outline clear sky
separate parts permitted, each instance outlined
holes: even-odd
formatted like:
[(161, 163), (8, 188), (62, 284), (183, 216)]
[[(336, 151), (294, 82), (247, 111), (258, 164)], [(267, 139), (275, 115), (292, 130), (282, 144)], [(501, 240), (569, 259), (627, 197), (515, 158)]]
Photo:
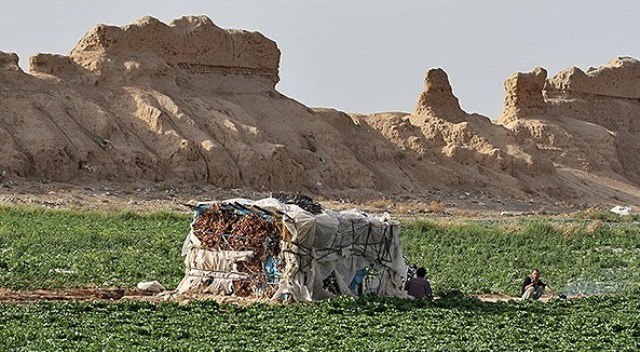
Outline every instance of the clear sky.
[(564, 68), (575, 66), (583, 68), (602, 65), (617, 56), (628, 55), (640, 58), (640, 0), (583, 1), (573, 0), (487, 0), (483, 1), (441, 0), (434, 1), (342, 0), (187, 0), (175, 1), (153, 0), (113, 0), (96, 2), (88, 0), (40, 0), (20, 1), (0, 0), (0, 51), (18, 53), (22, 67), (26, 68), (29, 55), (40, 52), (67, 54), (85, 32), (97, 24), (126, 25), (143, 16), (150, 15), (167, 22), (184, 15), (207, 15), (220, 27), (256, 30), (276, 41), (282, 53), (279, 91), (309, 106), (331, 107), (350, 112), (411, 111), (422, 89), (424, 74), (430, 67), (441, 67), (448, 73), (455, 93), (466, 111), (497, 117), (503, 102), (503, 81), (514, 71), (528, 71), (536, 66), (546, 67), (551, 75)]

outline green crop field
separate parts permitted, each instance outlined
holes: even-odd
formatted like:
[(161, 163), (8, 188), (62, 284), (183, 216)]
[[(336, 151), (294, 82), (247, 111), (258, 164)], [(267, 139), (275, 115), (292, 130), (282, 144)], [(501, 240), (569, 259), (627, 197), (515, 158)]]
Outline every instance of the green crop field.
[[(429, 221), (404, 222), (401, 238), (404, 252), (409, 262), (424, 266), (437, 293), (460, 290), (466, 294), (489, 293), (515, 294), (522, 279), (534, 266), (542, 270), (544, 280), (561, 293), (621, 293), (638, 290), (640, 286), (640, 228), (637, 224), (622, 222), (614, 225), (586, 220), (564, 223), (549, 219), (533, 220), (524, 219), (505, 222), (469, 222), (458, 224), (441, 224)], [(190, 214), (157, 213), (144, 215), (125, 212), (110, 214), (90, 212), (44, 210), (31, 208), (6, 208), (0, 208), (0, 287), (15, 289), (134, 286), (138, 281), (158, 280), (168, 287), (175, 287), (183, 275), (181, 248), (185, 236), (189, 229)]]
[(183, 274), (183, 259), (180, 255), (182, 243), (189, 230), (191, 215), (162, 213), (141, 215), (125, 212), (110, 214), (105, 213), (14, 208), (0, 208), (0, 287), (15, 289), (135, 286), (139, 281), (158, 280), (170, 287), (176, 286)]
[(19, 305), (0, 305), (0, 350), (5, 351), (417, 351), (637, 351), (640, 347), (640, 299), (633, 297), (602, 297), (583, 299), (575, 302), (559, 301), (551, 303), (528, 302), (488, 303), (469, 298), (446, 298), (433, 302), (366, 298), (358, 300), (343, 298), (309, 304), (283, 305), (256, 304), (248, 307), (219, 305), (211, 301), (193, 302), (187, 305), (132, 302), (110, 303), (67, 303)]
[(404, 225), (402, 236), (403, 250), (409, 261), (425, 267), (435, 289), (442, 292), (455, 289), (468, 293), (488, 293), (517, 294), (522, 280), (534, 268), (540, 268), (543, 281), (551, 285), (557, 293), (574, 294), (578, 293), (591, 294), (637, 292), (640, 286), (640, 226), (634, 223), (604, 223), (600, 221), (582, 220), (568, 222), (546, 219), (520, 219), (505, 223), (469, 222), (461, 224), (443, 225), (426, 221), (415, 221)]
[[(530, 219), (524, 218), (500, 221), (468, 221), (457, 223), (415, 220), (404, 222), (401, 240), (408, 261), (426, 267), (434, 289), (442, 298), (433, 302), (365, 297), (357, 300), (342, 298), (308, 304), (232, 306), (204, 300), (187, 304), (130, 302), (108, 303), (73, 302), (65, 303), (0, 304), (0, 351), (166, 351), (189, 350), (242, 351), (427, 350), (442, 351), (549, 350), (572, 351), (600, 350), (633, 351), (640, 349), (640, 232), (637, 223), (620, 218)], [(191, 219), (190, 214), (161, 213), (149, 214), (60, 211), (4, 206), (0, 211), (0, 288), (20, 289), (134, 286), (140, 281), (158, 280), (168, 288), (174, 288), (184, 274), (180, 250)], [(554, 300), (547, 302), (481, 302), (471, 296), (484, 293), (516, 294), (521, 281), (534, 266), (542, 269), (542, 279), (560, 293), (600, 294), (594, 297), (572, 301)]]

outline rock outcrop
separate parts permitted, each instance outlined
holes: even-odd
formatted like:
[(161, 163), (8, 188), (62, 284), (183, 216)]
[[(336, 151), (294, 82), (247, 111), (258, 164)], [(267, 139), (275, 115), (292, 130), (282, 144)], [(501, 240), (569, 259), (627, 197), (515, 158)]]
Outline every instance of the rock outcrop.
[[(531, 196), (535, 191), (528, 187), (529, 179), (542, 176), (554, 178), (555, 170), (551, 162), (543, 157), (532, 141), (520, 138), (514, 133), (500, 125), (493, 124), (488, 117), (476, 114), (468, 114), (461, 109), (457, 98), (453, 93), (446, 73), (441, 69), (430, 69), (426, 75), (424, 89), (412, 114), (389, 116), (382, 113), (360, 118), (379, 131), (387, 139), (391, 141), (400, 149), (417, 155), (418, 160), (430, 161), (453, 171), (455, 176), (449, 179), (450, 186), (457, 188), (496, 191), (501, 187), (509, 188), (513, 194), (521, 196)], [(472, 173), (473, 177), (463, 177)]]
[(71, 51), (69, 56), (38, 54), (30, 59), (30, 71), (34, 73), (56, 74), (69, 71), (86, 72), (108, 81), (123, 79), (127, 80), (174, 74), (171, 69), (179, 69), (191, 74), (202, 75), (210, 74), (259, 77), (270, 83), (272, 87), (279, 81), (278, 71), (280, 52), (275, 43), (257, 32), (250, 32), (242, 30), (226, 30), (218, 27), (206, 16), (187, 16), (173, 21), (167, 25), (152, 17), (146, 16), (130, 25), (122, 27), (98, 25), (86, 34)]
[(612, 60), (604, 66), (597, 68), (590, 67), (585, 73), (580, 68), (574, 67), (561, 71), (552, 78), (548, 80), (545, 90), (550, 91), (554, 91), (589, 94), (604, 97), (635, 99), (640, 99), (640, 61), (631, 57), (619, 57)]
[[(258, 190), (300, 190), (327, 195), (357, 189), (359, 193), (411, 189), (411, 181), (393, 178), (404, 174), (399, 163), (402, 157), (389, 142), (357, 125), (346, 114), (331, 110), (316, 112), (276, 91), (280, 53), (274, 42), (257, 33), (218, 28), (206, 17), (184, 17), (167, 25), (146, 16), (132, 25), (121, 27), (99, 25), (84, 36), (69, 55), (36, 54), (31, 58), (29, 75), (18, 70), (12, 77), (2, 75), (0, 97), (0, 169), (18, 177), (38, 180), (87, 183), (102, 180), (129, 182), (200, 183), (226, 188), (244, 188)], [(2, 54), (3, 71), (17, 69), (17, 57), (13, 54)]]
[(435, 68), (427, 71), (424, 82), (424, 90), (420, 95), (414, 111), (415, 114), (425, 116), (435, 116), (450, 122), (455, 123), (464, 121), (466, 113), (461, 109), (458, 98), (454, 95), (449, 80), (448, 76), (444, 70), (440, 68)]
[[(509, 78), (505, 84), (507, 88), (504, 110), (499, 122), (523, 137), (532, 139), (558, 167), (575, 174), (588, 172), (627, 182), (635, 188), (640, 180), (640, 164), (636, 156), (640, 149), (640, 143), (638, 137), (640, 114), (639, 88), (640, 84), (640, 61), (634, 58), (622, 57), (611, 61), (605, 66), (598, 68), (591, 68), (585, 72), (576, 67), (565, 70), (546, 80), (543, 87), (540, 83), (540, 78), (535, 78), (535, 84), (525, 81), (513, 85)], [(520, 77), (539, 77), (540, 70), (536, 69), (533, 73), (516, 75)], [(514, 100), (521, 101), (520, 105), (510, 104)]]
[(7, 53), (0, 51), (0, 73), (4, 71), (15, 71), (22, 72), (18, 64), (18, 60), (19, 60), (18, 56), (14, 53)]
[(147, 16), (125, 27), (99, 25), (87, 33), (68, 55), (36, 54), (29, 59), (29, 73), (21, 71), (16, 54), (0, 53), (0, 172), (4, 178), (89, 184), (101, 180), (126, 183), (203, 184), (230, 189), (302, 191), (332, 197), (347, 195), (365, 197), (393, 193), (416, 194), (433, 189), (501, 195), (523, 199), (538, 198), (573, 202), (586, 196), (599, 201), (613, 195), (624, 201), (640, 201), (640, 192), (623, 194), (606, 185), (590, 186), (590, 174), (638, 189), (640, 182), (638, 123), (640, 116), (640, 65), (636, 59), (621, 58), (604, 67), (583, 72), (574, 68), (547, 79), (545, 69), (515, 74), (507, 80), (504, 112), (497, 124), (483, 115), (465, 113), (454, 95), (446, 73), (441, 68), (427, 71), (424, 88), (412, 113), (347, 114), (331, 109), (311, 109), (277, 92), (280, 53), (275, 43), (258, 33), (218, 28), (207, 17), (184, 17), (167, 24)]
[(517, 72), (512, 75), (505, 81), (505, 98), (502, 116), (502, 120), (506, 121), (510, 119), (515, 119), (519, 116), (525, 115), (529, 116), (539, 114), (544, 112), (545, 101), (542, 93), (547, 76), (547, 72), (544, 68), (538, 67), (530, 72), (526, 73)]

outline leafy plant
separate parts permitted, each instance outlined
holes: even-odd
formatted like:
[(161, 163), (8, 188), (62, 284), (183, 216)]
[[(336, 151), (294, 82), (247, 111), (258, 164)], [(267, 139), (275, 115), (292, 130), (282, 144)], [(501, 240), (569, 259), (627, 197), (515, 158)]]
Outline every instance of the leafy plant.
[[(569, 351), (603, 350), (632, 351), (640, 348), (640, 300), (636, 296), (624, 297), (605, 296), (574, 301), (490, 303), (458, 296), (433, 302), (371, 297), (355, 300), (344, 297), (310, 304), (286, 305), (255, 304), (247, 307), (221, 305), (211, 301), (196, 301), (184, 306), (174, 303), (153, 304), (144, 302), (100, 303), (67, 303), (20, 305), (0, 305), (0, 351), (182, 351), (186, 350), (249, 351), (361, 351), (413, 351), (417, 345), (428, 351), (483, 351), (506, 350), (513, 351), (546, 350)], [(535, 338), (531, 337), (534, 326)]]
[(460, 290), (466, 293), (485, 293), (516, 294), (523, 279), (535, 267), (542, 271), (544, 281), (549, 284), (559, 293), (572, 294), (621, 293), (628, 292), (640, 283), (640, 229), (632, 224), (623, 223), (612, 226), (599, 226), (595, 231), (590, 221), (565, 222), (553, 219), (524, 220), (486, 222), (468, 221), (461, 223), (440, 223), (422, 220), (404, 222), (401, 237), (403, 252), (410, 262), (425, 267), (437, 294), (453, 290)]
[(177, 285), (183, 272), (180, 251), (185, 235), (189, 230), (190, 216), (186, 214), (161, 213), (147, 214), (136, 214), (131, 212), (105, 213), (82, 211), (59, 211), (17, 207), (13, 208), (0, 208), (0, 287), (16, 289), (111, 286), (131, 286), (140, 281), (159, 280), (169, 287)]

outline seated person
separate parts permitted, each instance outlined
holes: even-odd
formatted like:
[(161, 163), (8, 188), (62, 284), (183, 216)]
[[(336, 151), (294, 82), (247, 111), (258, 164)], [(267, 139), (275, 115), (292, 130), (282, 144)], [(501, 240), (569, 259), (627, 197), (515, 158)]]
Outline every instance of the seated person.
[(408, 294), (412, 296), (417, 299), (424, 298), (431, 299), (433, 298), (432, 291), (430, 286), (430, 282), (425, 278), (426, 274), (426, 270), (423, 266), (417, 270), (416, 277), (410, 280), (407, 284), (407, 288)]
[(521, 286), (520, 293), (522, 299), (533, 299), (537, 300), (544, 294), (545, 288), (549, 288), (549, 290), (553, 293), (551, 287), (540, 280), (540, 272), (538, 269), (534, 269), (531, 274), (525, 278)]

